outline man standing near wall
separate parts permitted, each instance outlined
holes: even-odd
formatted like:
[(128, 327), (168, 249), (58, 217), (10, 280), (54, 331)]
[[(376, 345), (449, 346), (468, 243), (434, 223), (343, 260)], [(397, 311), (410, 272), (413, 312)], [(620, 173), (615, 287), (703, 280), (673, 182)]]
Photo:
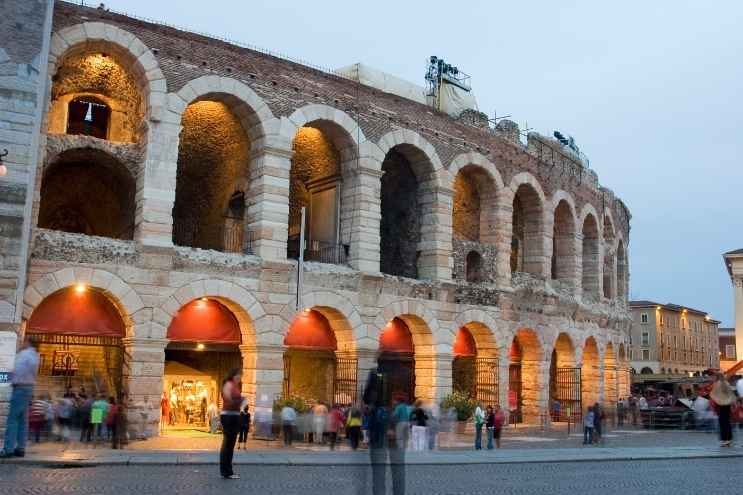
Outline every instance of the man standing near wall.
[(28, 410), (37, 376), (39, 365), (39, 355), (27, 337), (23, 342), (21, 349), (17, 355), (15, 361), (14, 370), (12, 374), (12, 389), (9, 412), (7, 420), (2, 457), (23, 457), (25, 453), (25, 447), (28, 435), (27, 427), (28, 423)]

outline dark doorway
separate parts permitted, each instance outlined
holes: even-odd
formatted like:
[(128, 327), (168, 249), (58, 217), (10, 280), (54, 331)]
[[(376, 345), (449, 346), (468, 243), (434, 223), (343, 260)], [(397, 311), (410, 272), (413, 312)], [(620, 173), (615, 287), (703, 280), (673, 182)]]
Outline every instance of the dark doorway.
[(384, 404), (392, 404), (395, 400), (400, 399), (410, 402), (415, 398), (415, 362), (412, 354), (404, 353), (382, 353), (378, 360), (378, 371), (382, 375), (383, 387), (382, 387)]

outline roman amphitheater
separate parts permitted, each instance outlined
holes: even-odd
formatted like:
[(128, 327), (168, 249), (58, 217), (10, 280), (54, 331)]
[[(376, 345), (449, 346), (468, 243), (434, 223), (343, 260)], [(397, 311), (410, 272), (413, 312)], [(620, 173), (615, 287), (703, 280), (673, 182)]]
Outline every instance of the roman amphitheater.
[[(357, 401), (369, 369), (408, 370), (391, 386), (396, 394), (438, 401), (456, 389), (487, 403), (507, 404), (512, 421), (535, 423), (562, 419), (550, 414), (555, 403), (573, 414), (598, 401), (609, 406), (629, 391), (628, 243), (630, 214), (622, 201), (603, 185), (584, 159), (555, 138), (524, 132), (512, 121), (489, 122), (485, 115), (472, 110), (453, 116), (416, 101), (335, 73), (183, 30), (95, 8), (56, 1), (48, 41), (48, 69), (40, 70), (43, 101), (36, 163), (16, 183), (28, 180), (29, 201), (24, 216), (29, 235), (18, 251), (27, 255), (27, 277), (19, 277), (17, 325), (5, 327), (36, 340), (43, 358), (39, 386), (56, 395), (81, 388), (122, 396), (130, 414), (144, 415), (157, 431), (162, 393), (213, 400), (219, 379), (231, 366), (242, 366), (244, 390), (252, 402), (261, 404), (289, 396), (343, 403)], [(303, 269), (298, 277), (302, 218), (307, 226)], [(13, 290), (1, 293), (12, 313)]]

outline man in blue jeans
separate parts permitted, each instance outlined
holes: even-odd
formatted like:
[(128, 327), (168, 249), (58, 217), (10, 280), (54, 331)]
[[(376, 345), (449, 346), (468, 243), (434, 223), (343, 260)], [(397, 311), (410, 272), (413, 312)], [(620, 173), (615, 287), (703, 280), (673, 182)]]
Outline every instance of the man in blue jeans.
[(21, 345), (21, 349), (16, 356), (14, 370), (12, 374), (12, 390), (4, 440), (4, 447), (0, 457), (24, 457), (28, 432), (28, 412), (39, 367), (39, 357), (30, 340), (26, 338)]

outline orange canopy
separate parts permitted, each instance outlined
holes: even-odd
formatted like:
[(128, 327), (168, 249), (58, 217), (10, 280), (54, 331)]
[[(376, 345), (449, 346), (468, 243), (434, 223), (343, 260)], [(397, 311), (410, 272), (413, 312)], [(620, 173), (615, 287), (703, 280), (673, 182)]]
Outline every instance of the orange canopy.
[(304, 311), (297, 316), (289, 327), (287, 334), (284, 340), (284, 344), (289, 347), (298, 348), (336, 351), (337, 345), (334, 333), (328, 321), (322, 314), (315, 310)]
[(32, 314), (28, 324), (27, 333), (42, 333), (53, 334), (106, 336), (123, 337), (125, 333), (124, 323), (116, 307), (100, 292), (88, 289), (78, 291), (71, 289), (63, 289), (50, 295), (39, 304)]
[(241, 334), (238, 322), (233, 313), (218, 301), (210, 299), (205, 300), (201, 299), (184, 305), (174, 317), (167, 331), (167, 338), (173, 341), (196, 342), (207, 342), (233, 344), (239, 344)]
[(414, 353), (414, 346), (411, 333), (406, 323), (401, 318), (393, 318), (384, 328), (380, 336), (379, 345), (379, 350), (383, 352), (400, 353)]
[(477, 353), (475, 340), (470, 332), (465, 327), (461, 327), (458, 331), (455, 340), (453, 348), (453, 353), (455, 357), (466, 356), (476, 356)]

